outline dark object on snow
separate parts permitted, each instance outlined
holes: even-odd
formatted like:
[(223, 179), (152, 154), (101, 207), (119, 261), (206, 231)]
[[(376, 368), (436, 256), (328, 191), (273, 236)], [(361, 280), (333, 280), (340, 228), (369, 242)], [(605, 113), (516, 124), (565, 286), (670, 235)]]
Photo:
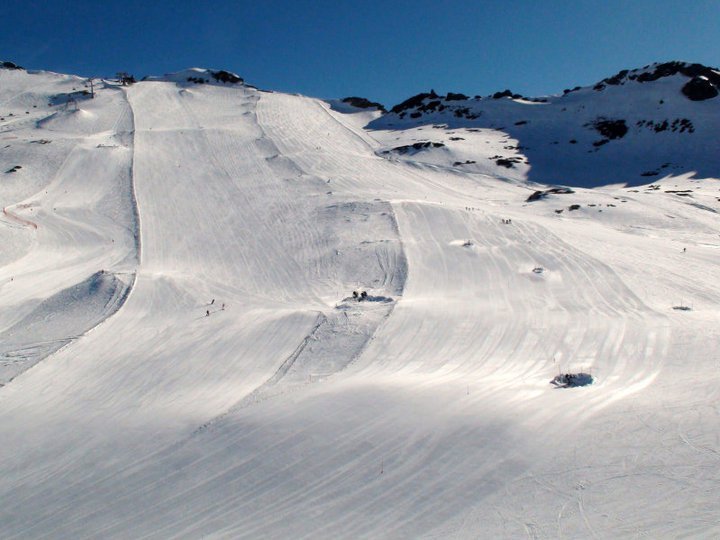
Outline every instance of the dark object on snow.
[(523, 96), (519, 94), (513, 93), (511, 90), (507, 89), (501, 92), (497, 92), (492, 95), (492, 99), (499, 99), (507, 97), (515, 99), (521, 99)]
[(654, 72), (649, 72), (641, 74), (637, 77), (637, 82), (648, 82), (656, 80), (660, 78), (671, 76), (679, 73), (688, 77), (704, 76), (711, 80), (713, 83), (720, 84), (720, 75), (711, 68), (700, 64), (688, 64), (681, 62), (667, 62), (656, 66)]
[(22, 167), (19, 165), (17, 165), (6, 171), (6, 173), (13, 173), (21, 169)]
[(544, 268), (540, 267), (536, 267), (532, 269), (533, 273), (540, 274), (544, 272)]
[(360, 295), (360, 300), (366, 300), (368, 296), (366, 291), (362, 291)]
[(445, 101), (458, 101), (470, 99), (465, 94), (459, 93), (448, 92), (447, 96), (445, 97)]
[(525, 202), (532, 202), (544, 199), (551, 194), (571, 194), (575, 192), (572, 189), (563, 187), (556, 188), (551, 188), (547, 190), (541, 191), (536, 191), (527, 198)]
[(573, 204), (568, 207), (568, 211), (572, 211), (580, 209), (580, 205), (578, 204)]
[(121, 84), (121, 85), (125, 86), (133, 84), (137, 81), (136, 80), (134, 76), (126, 72), (118, 72), (117, 74), (117, 78)]
[[(683, 75), (689, 78), (693, 78), (701, 76), (708, 78), (716, 87), (720, 85), (720, 74), (716, 69), (700, 64), (689, 64), (683, 62), (673, 61), (655, 65), (653, 71), (648, 71), (637, 75), (637, 70), (623, 70), (611, 77), (604, 79), (596, 84), (594, 90), (601, 90), (607, 85), (621, 85), (628, 81), (635, 81), (639, 83), (651, 82), (661, 78), (673, 76), (679, 74)], [(647, 69), (651, 66), (646, 66), (642, 69)]]
[(719, 93), (717, 87), (705, 76), (696, 76), (686, 83), (681, 90), (684, 95), (689, 99), (693, 101), (702, 101), (716, 97)]
[(522, 162), (520, 158), (500, 158), (496, 160), (496, 164), (503, 167), (508, 168), (512, 168), (514, 167), (514, 163), (518, 163)]
[(559, 388), (567, 388), (591, 385), (594, 381), (592, 375), (581, 372), (579, 373), (570, 373), (560, 374), (553, 378), (550, 383)]
[(359, 97), (347, 97), (340, 100), (344, 103), (346, 103), (356, 108), (369, 109), (375, 108), (379, 110), (384, 113), (387, 112), (384, 106), (377, 102), (372, 102), (365, 98)]
[(242, 83), (243, 79), (233, 73), (223, 70), (219, 70), (221, 71), (211, 72), (211, 76), (218, 82), (229, 83), (233, 84)]
[(404, 111), (418, 107), (422, 105), (424, 100), (428, 98), (435, 99), (439, 97), (434, 90), (431, 90), (430, 93), (421, 93), (414, 96), (404, 101), (399, 104), (394, 106), (391, 110), (392, 113), (400, 113)]
[(352, 296), (353, 294), (353, 298), (357, 299), (359, 295), (360, 294), (356, 291), (353, 291)]
[(0, 67), (4, 69), (13, 70), (20, 70), (24, 69), (24, 68), (12, 62), (6, 61), (4, 61), (0, 63)]
[[(623, 70), (611, 77), (598, 82), (593, 88), (598, 91), (602, 90), (608, 85), (621, 85), (629, 81), (635, 81), (639, 83), (651, 82), (663, 78), (680, 74), (690, 79), (681, 89), (682, 93), (689, 99), (695, 101), (700, 101), (713, 98), (719, 95), (720, 81), (720, 71), (700, 64), (690, 64), (675, 61), (655, 65), (653, 71), (647, 71), (643, 73), (637, 74), (637, 70)], [(642, 69), (649, 69), (649, 65)], [(664, 103), (661, 99), (660, 104)]]
[(446, 146), (444, 143), (426, 141), (428, 142), (417, 142), (410, 145), (405, 145), (394, 148), (383, 152), (385, 154), (392, 152), (395, 152), (401, 154), (405, 154), (412, 149), (417, 150), (421, 150), (429, 148), (438, 148)]
[(624, 119), (616, 120), (612, 120), (600, 117), (593, 122), (586, 124), (586, 127), (592, 127), (607, 139), (618, 139), (624, 137), (629, 131)]

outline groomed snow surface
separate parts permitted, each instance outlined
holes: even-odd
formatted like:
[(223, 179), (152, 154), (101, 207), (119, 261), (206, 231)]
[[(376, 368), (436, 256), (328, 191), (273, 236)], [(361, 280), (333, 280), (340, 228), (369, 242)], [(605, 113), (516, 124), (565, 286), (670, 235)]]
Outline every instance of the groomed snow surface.
[[(653, 186), (580, 188), (527, 204), (527, 196), (547, 187), (510, 175), (382, 154), (393, 132), (362, 129), (378, 112), (340, 112), (320, 100), (258, 91), (248, 86), (154, 80), (127, 87), (96, 81), (94, 100), (83, 94), (85, 80), (63, 75), (0, 70), (0, 407), (0, 538), (629, 538), (716, 537), (720, 535), (720, 379), (718, 375), (720, 230), (720, 180), (684, 174), (656, 179)], [(588, 373), (593, 384), (566, 388), (549, 384), (561, 373)], [(509, 136), (486, 129), (488, 145), (505, 145)], [(466, 141), (458, 156), (447, 156), (447, 163), (473, 156)], [(393, 135), (412, 141), (413, 130)], [(359, 302), (351, 292), (368, 292)]]

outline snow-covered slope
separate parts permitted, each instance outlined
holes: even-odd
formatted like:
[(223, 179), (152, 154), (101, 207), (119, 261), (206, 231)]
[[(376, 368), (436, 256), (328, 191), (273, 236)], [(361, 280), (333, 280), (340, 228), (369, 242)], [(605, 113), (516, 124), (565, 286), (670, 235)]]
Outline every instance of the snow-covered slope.
[[(658, 86), (609, 85), (603, 90), (580, 90), (542, 102), (506, 99), (473, 101), (479, 118), (458, 118), (450, 107), (414, 117), (258, 90), (242, 83), (196, 82), (185, 72), (125, 86), (96, 80), (94, 99), (84, 93), (86, 81), (71, 76), (0, 69), (0, 197), (4, 211), (0, 225), (0, 375), (0, 537), (7, 538), (397, 538), (717, 536), (718, 430), (718, 285), (720, 184), (714, 147), (719, 98), (691, 101), (671, 93), (682, 74), (647, 82)], [(609, 106), (630, 125), (651, 110), (641, 108), (662, 93), (668, 110), (691, 120), (694, 132), (636, 130), (596, 147), (599, 131), (583, 125)], [(559, 135), (578, 138), (567, 165), (543, 157)], [(559, 373), (589, 373), (593, 384), (561, 389), (548, 383)], [(554, 170), (560, 184), (604, 184), (593, 189), (555, 190), (531, 182)], [(637, 168), (671, 162), (658, 177), (642, 177), (629, 167), (631, 151), (640, 151)], [(390, 150), (423, 137), (442, 146)], [(527, 152), (502, 148), (522, 143), (521, 129), (533, 134)], [(530, 164), (497, 165), (499, 151)], [(528, 123), (504, 125), (514, 115)]]
[(375, 138), (385, 144), (382, 153), (386, 156), (535, 182), (588, 187), (611, 184), (643, 185), (658, 179), (691, 172), (696, 179), (720, 176), (720, 147), (716, 139), (720, 128), (720, 100), (717, 95), (720, 84), (720, 71), (698, 65), (672, 62), (619, 73), (590, 87), (567, 90), (563, 95), (540, 98), (525, 98), (508, 90), (486, 97), (455, 94), (440, 96), (433, 92), (417, 95), (396, 106), (386, 115), (369, 124)]

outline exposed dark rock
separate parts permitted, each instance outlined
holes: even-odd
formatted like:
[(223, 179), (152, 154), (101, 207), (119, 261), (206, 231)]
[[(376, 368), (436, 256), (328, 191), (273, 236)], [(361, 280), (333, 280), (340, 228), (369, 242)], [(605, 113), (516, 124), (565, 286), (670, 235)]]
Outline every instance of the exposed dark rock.
[(418, 109), (422, 111), (433, 111), (438, 108), (443, 106), (442, 105), (440, 100), (433, 100), (424, 105), (420, 106)]
[(661, 132), (667, 130), (669, 126), (669, 124), (668, 120), (664, 120), (664, 121), (658, 124), (656, 124), (654, 128), (655, 132)]
[(505, 97), (512, 97), (512, 93), (509, 89), (505, 89), (507, 90), (501, 92), (499, 91), (495, 93), (491, 96), (493, 100), (494, 99), (499, 99)]
[(421, 150), (430, 148), (434, 148), (445, 147), (444, 143), (426, 141), (428, 142), (418, 142), (411, 145), (405, 145), (393, 148), (393, 149), (382, 152), (386, 154), (393, 152), (401, 154), (405, 154), (412, 150)]
[(571, 194), (575, 192), (572, 189), (563, 187), (558, 187), (556, 188), (552, 188), (542, 191), (536, 191), (527, 198), (525, 202), (532, 202), (544, 199), (551, 194)]
[(473, 119), (477, 119), (481, 114), (471, 113), (469, 107), (462, 107), (455, 109), (453, 113), (455, 117), (460, 118)]
[(233, 84), (242, 83), (243, 79), (233, 73), (224, 70), (220, 70), (215, 72), (211, 72), (211, 76), (218, 82), (228, 83)]
[(456, 93), (448, 92), (447, 96), (445, 97), (445, 101), (458, 101), (465, 100), (469, 99), (469, 97), (461, 93)]
[(423, 104), (424, 100), (429, 98), (433, 99), (437, 99), (439, 96), (432, 89), (430, 93), (421, 93), (414, 96), (393, 107), (391, 110), (392, 113), (400, 113), (407, 110), (419, 107)]
[(636, 124), (637, 127), (651, 129), (657, 133), (668, 130), (675, 132), (683, 133), (684, 132), (693, 133), (695, 130), (694, 126), (690, 120), (686, 118), (677, 118), (670, 122), (667, 118), (661, 121), (643, 120), (639, 120)]
[(616, 120), (611, 120), (600, 117), (593, 122), (584, 126), (588, 127), (591, 126), (607, 139), (618, 139), (624, 137), (629, 131), (624, 119)]
[(664, 77), (672, 76), (677, 74), (681, 74), (691, 78), (702, 76), (707, 78), (716, 85), (720, 85), (720, 74), (716, 73), (713, 69), (701, 64), (687, 64), (683, 62), (674, 61), (656, 65), (654, 71), (643, 73), (637, 76), (637, 82), (648, 82), (657, 80)]
[(519, 157), (505, 157), (496, 155), (488, 159), (495, 160), (498, 166), (502, 166), (508, 168), (513, 168), (515, 163), (522, 163), (523, 159)]
[[(620, 85), (628, 74), (630, 70), (622, 70), (614, 76), (604, 79), (594, 86), (594, 90), (600, 90), (606, 85)], [(602, 88), (597, 87), (602, 86)]]
[(515, 99), (521, 99), (523, 96), (519, 94), (513, 93), (511, 90), (507, 89), (501, 92), (497, 92), (492, 95), (492, 99), (500, 99), (506, 97), (512, 98)]
[(357, 108), (368, 109), (374, 108), (379, 110), (383, 112), (387, 112), (385, 108), (382, 104), (376, 102), (372, 102), (365, 98), (359, 97), (347, 97), (342, 99), (342, 102), (350, 105)]
[(717, 87), (705, 76), (696, 76), (686, 83), (681, 90), (684, 95), (689, 99), (693, 101), (701, 101), (714, 98), (719, 94)]
[(4, 61), (0, 63), (0, 68), (11, 70), (20, 70), (24, 69), (24, 68), (12, 62), (6, 61)]
[(121, 85), (126, 86), (134, 84), (136, 82), (136, 78), (133, 75), (126, 72), (118, 72), (116, 76)]
[[(655, 65), (653, 70), (638, 74), (636, 70), (631, 71), (623, 70), (611, 77), (602, 80), (594, 86), (594, 90), (602, 90), (607, 85), (620, 85), (629, 80), (640, 83), (651, 82), (663, 78), (680, 74), (691, 79), (683, 86), (682, 91), (685, 96), (694, 101), (700, 101), (716, 97), (720, 92), (720, 72), (716, 69), (699, 64), (690, 64), (674, 61)], [(648, 70), (651, 66), (645, 66), (642, 70)]]
[(580, 209), (580, 205), (578, 204), (573, 204), (568, 207), (568, 211), (574, 211)]

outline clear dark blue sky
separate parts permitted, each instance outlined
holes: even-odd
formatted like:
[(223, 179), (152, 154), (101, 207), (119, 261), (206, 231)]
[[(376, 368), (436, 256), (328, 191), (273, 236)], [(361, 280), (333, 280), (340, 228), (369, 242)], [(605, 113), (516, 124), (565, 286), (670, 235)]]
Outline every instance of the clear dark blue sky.
[(563, 88), (590, 84), (621, 69), (639, 67), (655, 61), (680, 60), (720, 65), (720, 0), (543, 0), (454, 1), (432, 0), (392, 1), (260, 0), (248, 1), (82, 0), (70, 1), (3, 0), (0, 9), (0, 59), (13, 61), (29, 68), (87, 75), (111, 75), (125, 70), (139, 77), (197, 66), (232, 70), (259, 87), (323, 97), (364, 96), (391, 105), (411, 95), (432, 88), (439, 92), (456, 91), (483, 95), (505, 88), (530, 96), (561, 92)]

